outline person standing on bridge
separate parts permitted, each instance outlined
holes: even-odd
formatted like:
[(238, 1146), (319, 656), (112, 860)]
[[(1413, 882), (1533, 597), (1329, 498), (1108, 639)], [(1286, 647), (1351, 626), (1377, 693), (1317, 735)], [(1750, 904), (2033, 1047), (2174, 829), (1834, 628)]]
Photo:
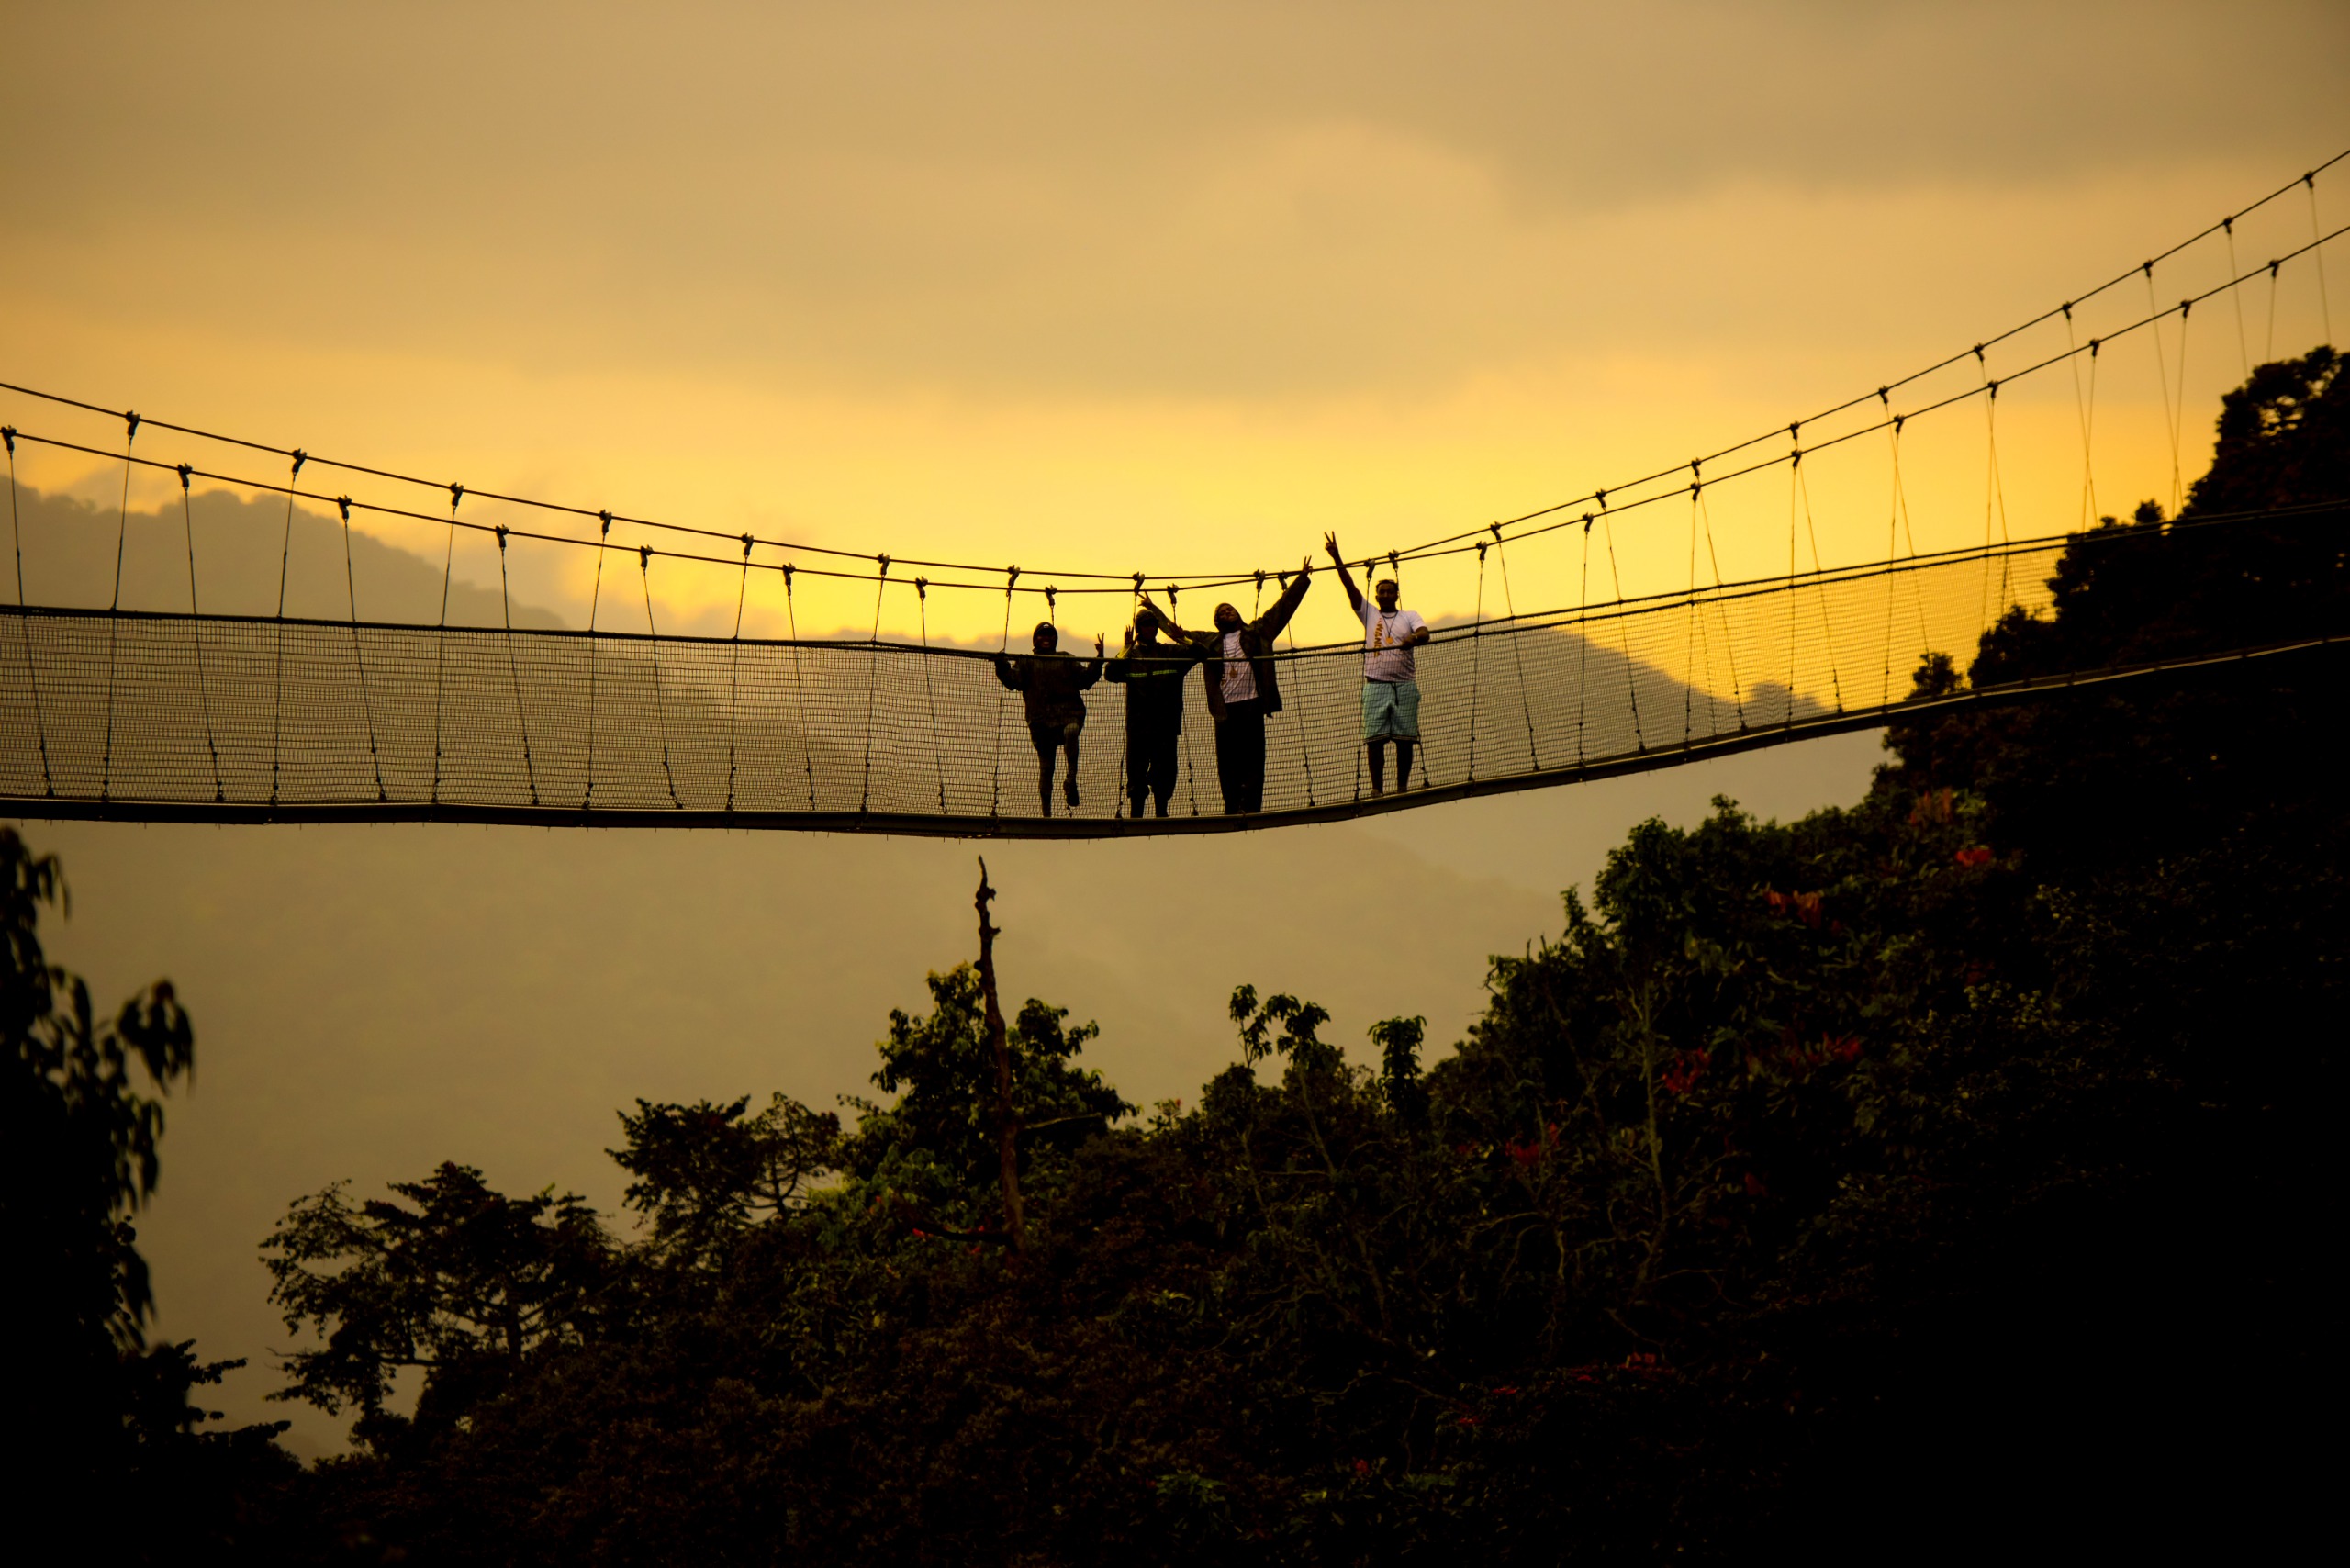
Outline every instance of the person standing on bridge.
[(1373, 796), (1384, 794), (1387, 746), (1392, 739), (1396, 748), (1398, 792), (1408, 790), (1418, 731), (1418, 696), (1414, 649), (1430, 641), (1430, 633), (1419, 613), (1399, 609), (1400, 585), (1393, 577), (1376, 581), (1372, 591), (1376, 604), (1367, 604), (1346, 566), (1334, 532), (1326, 535), (1326, 544), (1352, 607), (1365, 627), (1364, 684), (1362, 689), (1361, 721)]
[(1037, 624), (1032, 636), (1032, 656), (997, 655), (993, 664), (998, 680), (1006, 688), (1023, 694), (1024, 715), (1039, 763), (1038, 787), (1041, 813), (1049, 817), (1057, 752), (1065, 751), (1068, 759), (1063, 796), (1072, 814), (1080, 803), (1078, 778), (1081, 734), (1087, 712), (1081, 692), (1096, 683), (1102, 670), (1103, 638), (1097, 636), (1095, 659), (1084, 662), (1058, 652), (1058, 631), (1049, 622)]
[(1254, 812), (1262, 810), (1266, 717), (1282, 709), (1273, 655), (1274, 640), (1290, 621), (1309, 588), (1312, 566), (1310, 555), (1270, 609), (1248, 622), (1228, 602), (1215, 606), (1214, 629), (1194, 632), (1183, 629), (1146, 599), (1144, 606), (1160, 618), (1171, 636), (1202, 653), (1207, 700), (1215, 733), (1219, 782), (1225, 814)]
[(1145, 607), (1137, 612), (1125, 638), (1124, 657), (1108, 662), (1105, 678), (1125, 686), (1126, 783), (1134, 819), (1143, 818), (1147, 801), (1155, 801), (1157, 817), (1166, 818), (1176, 780), (1178, 747), (1182, 725), (1182, 686), (1188, 665), (1200, 655), (1189, 643), (1158, 641), (1162, 619), (1155, 609)]

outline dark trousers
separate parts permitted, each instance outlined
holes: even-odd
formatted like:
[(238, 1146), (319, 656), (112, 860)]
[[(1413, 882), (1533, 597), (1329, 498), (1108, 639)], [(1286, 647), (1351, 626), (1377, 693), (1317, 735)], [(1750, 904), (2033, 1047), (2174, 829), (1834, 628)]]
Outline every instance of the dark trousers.
[(1264, 711), (1260, 699), (1226, 704), (1225, 712), (1214, 722), (1219, 783), (1226, 814), (1261, 811), (1266, 752)]
[(1165, 817), (1176, 783), (1180, 729), (1172, 722), (1147, 722), (1129, 725), (1126, 739), (1126, 785), (1132, 804), (1132, 816), (1143, 817), (1147, 801), (1155, 801), (1158, 815)]

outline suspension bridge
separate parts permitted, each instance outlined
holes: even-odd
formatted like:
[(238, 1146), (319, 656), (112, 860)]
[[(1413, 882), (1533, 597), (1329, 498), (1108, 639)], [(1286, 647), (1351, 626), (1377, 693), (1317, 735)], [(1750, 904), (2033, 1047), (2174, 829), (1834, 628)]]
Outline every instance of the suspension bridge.
[[(419, 820), (570, 825), (767, 827), (957, 836), (1091, 836), (1217, 832), (1320, 821), (1655, 768), (1920, 715), (2188, 669), (2277, 659), (2341, 642), (2350, 626), (2270, 627), (2255, 640), (2199, 641), (2037, 681), (1918, 697), (1910, 676), (1929, 652), (1964, 659), (2001, 614), (2045, 612), (2057, 561), (2067, 551), (2144, 551), (2256, 528), (2338, 540), (2350, 518), (2344, 503), (2182, 519), (2173, 527), (2095, 529), (2093, 485), (2062, 528), (2010, 539), (2000, 479), (1997, 414), (2001, 386), (2069, 371), (2088, 474), (2098, 367), (2123, 340), (2176, 336), (2179, 386), (2163, 385), (2176, 499), (2188, 321), (2206, 300), (2242, 293), (2266, 282), (2270, 317), (2287, 267), (2310, 269), (2332, 333), (2323, 267), (2315, 178), (2331, 162), (2082, 296), (1899, 380), (1681, 465), (1361, 561), (1364, 569), (1450, 563), (1475, 571), (1476, 607), (1418, 650), (1422, 740), (1413, 789), (1374, 792), (1359, 735), (1361, 644), (1282, 645), (1272, 654), (1285, 705), (1268, 721), (1262, 810), (1223, 811), (1205, 678), (1188, 675), (1174, 814), (1130, 816), (1122, 737), (1125, 687), (1095, 685), (1076, 804), (1048, 816), (1034, 808), (1035, 758), (1019, 704), (996, 678), (995, 653), (932, 642), (927, 610), (932, 594), (1002, 595), (1007, 647), (1018, 594), (1137, 602), (1147, 590), (1179, 618), (1224, 596), (1255, 604), (1288, 573), (1045, 571), (856, 553), (465, 487), (168, 422), (8, 383), (0, 392), (121, 425), (120, 450), (8, 426), (12, 528), (20, 442), (122, 464), (113, 601), (103, 608), (28, 599), (18, 531), (15, 604), (0, 605), (0, 813), (46, 818), (298, 823)], [(346, 615), (287, 615), (282, 554), (276, 614), (205, 610), (194, 523), (186, 523), (187, 609), (128, 608), (120, 601), (130, 477), (135, 469), (175, 476), (184, 522), (196, 479), (285, 498), (286, 552), (298, 501), (332, 511), (343, 534)], [(451, 624), (447, 561), (436, 622), (362, 619), (349, 544), (353, 512), (427, 522), (494, 541), (502, 585), (509, 549), (547, 546), (595, 552), (595, 589), (587, 630), (517, 625), (501, 585), (502, 624)], [(1987, 461), (1984, 542), (1957, 551), (1906, 552), (1900, 445), (1914, 421), (1979, 407)], [(1823, 463), (1879, 445), (1891, 460), (1884, 558), (1840, 567), (1820, 565), (1807, 486)], [(754, 574), (780, 579), (788, 609), (800, 579), (873, 585), (873, 634), (849, 640), (742, 635), (741, 607)], [(1789, 571), (1753, 580), (1721, 581), (1707, 500), (1776, 472), (1789, 493)], [(654, 623), (655, 567), (733, 574), (737, 623), (731, 636), (666, 634)], [(1579, 551), (1580, 589), (1572, 605), (1520, 613), (1508, 599), (1508, 549), (1561, 535)], [(1687, 531), (1688, 581), (1670, 592), (1626, 597), (1617, 567), (1616, 530), (1636, 525)], [(2260, 264), (2236, 266), (2236, 224), (2300, 189), (2310, 193), (2310, 239)], [(2154, 295), (2158, 266), (2192, 246), (2226, 244), (2221, 281), (2165, 306)], [(2075, 330), (2089, 303), (2143, 279), (2148, 308), (2083, 340)], [(1992, 350), (2062, 324), (2066, 346), (1993, 374)], [(882, 606), (890, 592), (912, 592), (923, 634), (912, 643), (881, 636)], [(641, 587), (645, 630), (599, 625), (608, 590)], [(243, 461), (235, 471), (151, 451), (164, 434)], [(529, 528), (463, 515), (468, 502), (540, 520)], [(243, 470), (264, 456), (288, 465), (282, 482)], [(1942, 392), (1932, 378), (1972, 368), (1974, 385)], [(334, 472), (363, 496), (314, 487)], [(1814, 534), (1810, 569), (1796, 569), (1803, 535)], [(1505, 602), (1488, 612), (1489, 565)]]

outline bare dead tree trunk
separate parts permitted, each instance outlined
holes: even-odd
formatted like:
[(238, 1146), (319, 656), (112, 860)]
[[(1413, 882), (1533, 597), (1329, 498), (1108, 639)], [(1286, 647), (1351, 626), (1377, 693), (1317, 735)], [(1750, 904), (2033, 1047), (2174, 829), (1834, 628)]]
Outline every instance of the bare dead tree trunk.
[(975, 901), (979, 920), (979, 949), (978, 967), (984, 1000), (984, 1020), (995, 1060), (999, 1160), (1003, 1202), (1012, 1245), (1016, 1252), (1025, 1252), (1024, 1224), (1017, 1174), (1017, 1137), (1019, 1126), (1013, 1101), (1013, 1081), (1006, 1025), (1000, 1003), (991, 946), (998, 932), (989, 919), (989, 905), (993, 896), (983, 857), (979, 861), (981, 877)]

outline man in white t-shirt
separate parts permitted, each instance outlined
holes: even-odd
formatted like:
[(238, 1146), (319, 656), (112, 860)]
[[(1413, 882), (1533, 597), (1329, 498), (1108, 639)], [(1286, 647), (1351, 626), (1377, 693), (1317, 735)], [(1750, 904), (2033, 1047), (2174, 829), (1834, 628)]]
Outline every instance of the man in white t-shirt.
[(1326, 535), (1326, 545), (1350, 601), (1365, 628), (1364, 684), (1360, 709), (1373, 795), (1384, 794), (1387, 746), (1392, 740), (1396, 750), (1398, 791), (1408, 788), (1418, 737), (1418, 701), (1414, 649), (1429, 641), (1430, 633), (1419, 613), (1398, 609), (1399, 585), (1392, 577), (1374, 583), (1375, 605), (1365, 601), (1349, 573), (1334, 532)]

